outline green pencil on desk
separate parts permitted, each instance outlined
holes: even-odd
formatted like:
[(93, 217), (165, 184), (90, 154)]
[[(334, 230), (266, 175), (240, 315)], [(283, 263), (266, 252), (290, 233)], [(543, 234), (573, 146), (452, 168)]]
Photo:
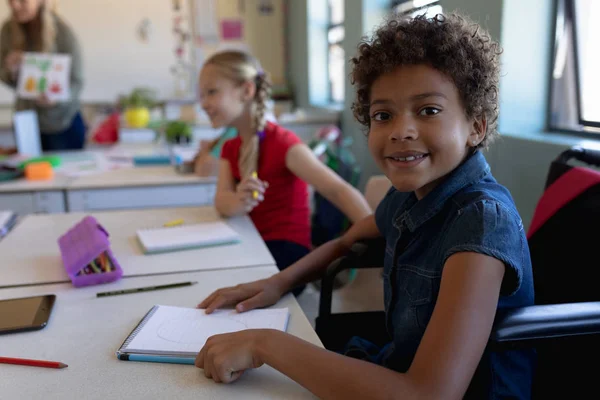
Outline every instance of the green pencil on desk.
[(153, 286), (136, 288), (126, 289), (114, 291), (102, 292), (97, 293), (97, 297), (105, 297), (119, 295), (136, 293), (157, 290), (167, 289), (188, 286), (190, 286), (199, 283), (196, 281), (191, 282), (184, 282)]

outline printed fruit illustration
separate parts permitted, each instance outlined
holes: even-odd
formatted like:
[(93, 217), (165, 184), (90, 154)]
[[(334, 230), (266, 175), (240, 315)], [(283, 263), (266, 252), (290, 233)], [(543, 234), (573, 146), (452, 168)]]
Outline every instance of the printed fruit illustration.
[(36, 82), (34, 77), (30, 77), (26, 79), (25, 90), (29, 92), (34, 92), (36, 87)]
[(46, 92), (47, 84), (47, 78), (43, 76), (42, 76), (39, 81), (38, 84), (38, 89), (40, 93), (44, 93)]
[(54, 82), (50, 85), (49, 90), (52, 94), (53, 93), (57, 94), (61, 92), (63, 90), (58, 82)]

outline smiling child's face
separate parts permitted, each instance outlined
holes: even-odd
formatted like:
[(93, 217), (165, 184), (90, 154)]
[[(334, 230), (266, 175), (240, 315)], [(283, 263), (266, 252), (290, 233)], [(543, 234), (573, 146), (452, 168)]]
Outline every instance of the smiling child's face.
[(411, 65), (399, 67), (378, 77), (370, 88), (370, 125), (368, 141), (369, 148), (376, 162), (397, 190), (404, 192), (414, 191), (417, 197), (422, 198), (437, 186), (447, 174), (456, 168), (467, 156), (469, 149), (483, 140), (485, 129), (485, 122), (467, 118), (459, 93), (452, 80), (437, 70), (427, 65)]
[(220, 72), (218, 67), (211, 64), (207, 64), (202, 68), (199, 80), (200, 100), (202, 107), (207, 114), (211, 122), (212, 128), (218, 128), (232, 125), (243, 113), (247, 102), (245, 99), (244, 86), (237, 84), (232, 80), (227, 78)]

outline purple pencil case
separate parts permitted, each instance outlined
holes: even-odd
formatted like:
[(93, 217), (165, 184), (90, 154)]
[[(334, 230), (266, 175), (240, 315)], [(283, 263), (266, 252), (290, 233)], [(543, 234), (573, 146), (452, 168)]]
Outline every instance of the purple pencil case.
[(110, 248), (109, 235), (93, 216), (86, 216), (85, 218), (60, 237), (58, 242), (64, 266), (69, 277), (75, 287), (83, 287), (116, 281), (122, 277), (122, 270)]

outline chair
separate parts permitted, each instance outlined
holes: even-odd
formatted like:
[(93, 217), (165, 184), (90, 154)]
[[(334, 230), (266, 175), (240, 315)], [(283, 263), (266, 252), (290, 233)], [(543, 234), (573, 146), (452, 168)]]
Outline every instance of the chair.
[[(570, 166), (566, 163), (571, 159), (594, 165), (600, 165), (600, 153), (574, 147), (563, 153), (552, 163), (546, 185), (546, 189), (538, 204), (528, 235), (533, 268), (536, 305), (503, 311), (497, 314), (488, 346), (497, 351), (527, 347), (536, 349), (537, 364), (533, 385), (533, 399), (557, 397), (574, 398), (598, 397), (596, 366), (591, 368), (600, 358), (600, 289), (598, 262), (595, 249), (597, 235), (586, 235), (582, 227), (589, 225), (595, 228), (600, 225), (600, 172), (587, 168)], [(336, 274), (348, 268), (381, 268), (386, 242), (379, 238), (355, 244), (348, 255), (337, 260), (330, 265), (321, 283), (321, 295), (318, 315), (315, 328), (325, 347), (333, 351), (340, 351), (352, 336), (360, 336), (378, 345), (386, 344), (390, 339), (386, 332), (383, 311), (363, 313), (331, 313), (333, 281)], [(565, 280), (564, 268), (572, 268), (582, 274), (571, 274)]]

